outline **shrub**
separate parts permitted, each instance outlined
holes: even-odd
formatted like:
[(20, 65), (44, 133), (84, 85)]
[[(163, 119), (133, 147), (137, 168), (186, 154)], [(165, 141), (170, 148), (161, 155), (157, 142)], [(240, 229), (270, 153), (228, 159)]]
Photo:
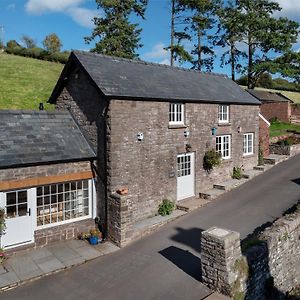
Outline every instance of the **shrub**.
[(212, 170), (215, 166), (219, 166), (221, 163), (221, 154), (217, 152), (213, 149), (211, 149), (206, 152), (203, 158), (203, 167), (207, 172), (211, 172)]
[(278, 141), (276, 144), (282, 146), (289, 146), (293, 145), (298, 144), (300, 143), (300, 139), (294, 136), (291, 136), (286, 139)]
[(175, 207), (174, 203), (171, 200), (167, 199), (163, 199), (162, 203), (159, 206), (158, 213), (162, 216), (170, 215), (174, 209)]
[(280, 123), (278, 119), (278, 117), (274, 116), (276, 117), (273, 117), (269, 120), (271, 124), (276, 124)]
[(242, 167), (233, 167), (233, 171), (232, 178), (234, 179), (238, 179), (239, 181), (242, 177)]

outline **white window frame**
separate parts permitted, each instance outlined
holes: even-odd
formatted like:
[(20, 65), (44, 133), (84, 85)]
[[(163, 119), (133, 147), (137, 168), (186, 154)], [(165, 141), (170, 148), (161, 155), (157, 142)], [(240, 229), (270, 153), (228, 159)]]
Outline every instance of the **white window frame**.
[[(216, 136), (216, 152), (221, 153), (222, 157), (222, 159), (226, 160), (231, 158), (231, 135), (218, 135), (220, 136)], [(226, 153), (228, 150), (228, 155), (225, 155), (225, 151)], [(219, 144), (218, 140), (222, 141)]]
[(169, 103), (169, 125), (184, 125), (185, 120), (184, 115), (185, 117), (185, 108), (183, 103)]
[[(243, 136), (243, 156), (246, 156), (254, 154), (254, 133), (245, 133)], [(251, 140), (250, 138), (251, 136)]]
[(221, 124), (229, 123), (229, 117), (230, 109), (229, 105), (221, 104), (220, 104), (218, 108), (218, 122)]
[[(40, 230), (48, 228), (54, 227), (65, 224), (72, 223), (92, 218), (95, 214), (94, 210), (95, 212), (94, 201), (94, 182), (90, 179), (86, 179), (88, 182), (88, 206), (89, 210), (88, 215), (83, 215), (85, 216), (70, 219), (61, 221), (38, 226), (37, 223), (36, 208), (35, 211), (35, 217), (34, 221), (35, 225), (35, 230)], [(35, 196), (35, 202), (37, 202), (37, 199)], [(37, 203), (35, 204), (37, 208)], [(37, 187), (34, 189), (37, 190)], [(69, 182), (64, 182), (67, 183)]]

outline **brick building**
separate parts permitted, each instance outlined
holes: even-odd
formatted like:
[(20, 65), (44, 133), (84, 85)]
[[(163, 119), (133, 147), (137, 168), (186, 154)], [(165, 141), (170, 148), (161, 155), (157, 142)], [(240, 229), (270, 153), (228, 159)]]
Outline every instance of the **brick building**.
[(262, 114), (266, 119), (270, 121), (271, 119), (276, 118), (281, 122), (290, 123), (291, 119), (291, 104), (294, 102), (282, 94), (278, 92), (274, 92), (258, 90), (252, 90), (248, 89), (247, 92), (258, 99), (261, 103), (261, 107), (260, 109)]
[(96, 214), (96, 209), (93, 164), (96, 154), (85, 138), (79, 127), (72, 117), (69, 112), (54, 112), (14, 111), (2, 110), (0, 116), (0, 207), (5, 209), (6, 219), (6, 231), (1, 240), (1, 247), (8, 249), (26, 245), (35, 246), (42, 246), (52, 241), (74, 238), (79, 232), (86, 231), (95, 224), (93, 219)]
[[(55, 104), (57, 110), (69, 110), (97, 151), (97, 211), (110, 238), (120, 245), (124, 245), (130, 241), (133, 234), (133, 226), (136, 221), (155, 215), (160, 202), (165, 198), (177, 201), (197, 196), (199, 192), (209, 188), (216, 180), (230, 178), (234, 166), (242, 166), (248, 170), (257, 164), (259, 133), (259, 108), (260, 102), (225, 76), (205, 73), (143, 62), (76, 51), (72, 53), (48, 102)], [(223, 164), (209, 173), (203, 169), (203, 157), (206, 151), (213, 148), (222, 154)], [(128, 188), (128, 194), (123, 196), (115, 194), (121, 188)]]

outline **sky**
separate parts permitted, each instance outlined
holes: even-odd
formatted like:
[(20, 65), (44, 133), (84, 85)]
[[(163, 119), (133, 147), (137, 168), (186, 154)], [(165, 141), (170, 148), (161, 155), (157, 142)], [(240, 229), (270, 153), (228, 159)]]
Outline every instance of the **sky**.
[[(99, 15), (101, 11), (97, 9), (95, 0), (0, 0), (0, 36), (5, 43), (9, 40), (14, 39), (20, 42), (23, 35), (28, 35), (34, 39), (41, 48), (44, 37), (51, 33), (56, 33), (61, 39), (63, 46), (63, 50), (69, 50), (73, 49), (82, 50), (88, 50), (93, 47), (93, 44), (85, 44), (84, 37), (91, 34), (93, 27), (92, 18)], [(135, 19), (143, 30), (141, 36), (141, 40), (143, 47), (138, 50), (141, 59), (148, 61), (166, 64), (170, 62), (169, 53), (163, 49), (169, 44), (170, 36), (170, 0), (150, 0), (146, 11), (145, 20), (139, 19)], [(297, 21), (300, 23), (300, 0), (276, 0), (283, 8), (279, 15), (284, 16)], [(221, 68), (219, 59), (217, 58), (213, 72), (224, 73), (229, 75), (230, 71), (229, 67)], [(293, 49), (300, 51), (300, 35), (298, 41)], [(222, 49), (217, 49), (217, 56), (220, 56)]]

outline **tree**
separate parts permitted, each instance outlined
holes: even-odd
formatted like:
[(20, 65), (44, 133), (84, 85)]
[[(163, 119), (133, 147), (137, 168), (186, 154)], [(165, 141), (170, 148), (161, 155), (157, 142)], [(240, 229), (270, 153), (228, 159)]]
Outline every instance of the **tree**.
[(237, 48), (237, 44), (242, 41), (242, 35), (243, 29), (240, 22), (241, 16), (239, 11), (236, 6), (236, 1), (228, 1), (227, 6), (221, 8), (218, 12), (220, 22), (218, 28), (217, 34), (220, 34), (215, 41), (215, 45), (220, 46), (227, 49), (221, 56), (221, 67), (230, 64), (231, 66), (231, 77), (234, 82), (235, 80), (235, 73), (241, 71), (242, 65), (239, 63), (241, 58), (248, 58), (245, 52), (241, 51)]
[(16, 49), (16, 48), (20, 49), (22, 48), (20, 44), (15, 40), (9, 40), (6, 45), (6, 48), (11, 49)]
[(36, 46), (36, 41), (34, 39), (27, 35), (23, 35), (21, 39), (24, 44), (25, 44), (26, 48), (31, 49), (31, 48), (35, 48)]
[(205, 67), (210, 72), (213, 68), (214, 56), (215, 56), (213, 44), (214, 36), (210, 32), (214, 27), (214, 26), (217, 21), (217, 17), (216, 13), (218, 9), (220, 4), (220, 0), (181, 0), (181, 4), (183, 5), (184, 9), (190, 11), (190, 15), (187, 16), (186, 21), (189, 23), (185, 29), (195, 41), (194, 47), (191, 52), (192, 57), (193, 57), (191, 61), (192, 65), (192, 69), (202, 70), (202, 67)]
[(187, 23), (183, 15), (184, 10), (184, 6), (182, 4), (180, 0), (171, 0), (171, 24), (170, 41), (170, 45), (164, 49), (170, 51), (170, 65), (173, 66), (175, 61), (182, 63), (186, 61), (191, 61), (192, 57), (184, 47), (181, 43), (186, 40), (190, 41), (191, 37), (181, 27)]
[(103, 17), (94, 17), (93, 21), (95, 26), (91, 36), (83, 38), (87, 44), (88, 44), (95, 40), (96, 40), (95, 48), (92, 48), (91, 51), (94, 52), (121, 57), (130, 58), (135, 58), (139, 56), (135, 51), (143, 45), (140, 42), (140, 36), (142, 29), (138, 29), (138, 24), (134, 24), (130, 23), (129, 18), (132, 14), (134, 14), (143, 19), (148, 0), (96, 0), (97, 8), (103, 11)]
[(44, 48), (49, 52), (51, 53), (60, 52), (60, 50), (62, 46), (62, 44), (58, 36), (54, 33), (47, 35), (43, 41)]
[[(266, 72), (274, 73), (279, 72), (285, 76), (293, 74), (296, 76), (288, 65), (293, 59), (297, 60), (297, 56), (289, 54), (293, 45), (297, 40), (299, 32), (299, 24), (286, 18), (279, 18), (277, 19), (272, 16), (274, 12), (280, 11), (281, 9), (278, 3), (267, 0), (237, 0), (237, 7), (241, 15), (240, 21), (243, 29), (242, 36), (243, 41), (247, 46), (247, 51), (248, 61), (247, 66), (248, 88), (253, 89), (260, 75)], [(276, 60), (271, 58), (272, 54), (277, 56)]]

